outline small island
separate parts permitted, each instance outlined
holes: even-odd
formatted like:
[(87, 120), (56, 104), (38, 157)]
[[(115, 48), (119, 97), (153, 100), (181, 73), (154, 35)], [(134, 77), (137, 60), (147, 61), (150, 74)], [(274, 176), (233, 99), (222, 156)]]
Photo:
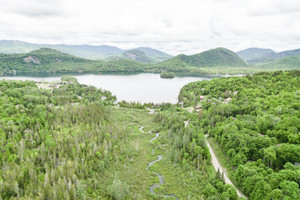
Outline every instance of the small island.
[(175, 77), (175, 73), (171, 72), (162, 72), (160, 75), (161, 78), (171, 79)]

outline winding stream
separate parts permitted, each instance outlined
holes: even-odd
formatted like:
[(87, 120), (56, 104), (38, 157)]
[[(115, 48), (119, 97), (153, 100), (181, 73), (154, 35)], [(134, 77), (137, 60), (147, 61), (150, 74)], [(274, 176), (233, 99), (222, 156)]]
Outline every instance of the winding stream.
[[(146, 169), (154, 173), (158, 176), (160, 182), (157, 184), (155, 184), (149, 187), (151, 194), (154, 194), (154, 189), (165, 183), (163, 176), (156, 172), (149, 169), (149, 167), (156, 163), (156, 162), (160, 162), (159, 161), (164, 158), (163, 157), (162, 155), (158, 155), (158, 158), (155, 160), (150, 162), (148, 165)], [(168, 197), (172, 197), (176, 199), (177, 200), (178, 198), (173, 194), (165, 194), (167, 195), (163, 195), (161, 196)], [(151, 143), (156, 139), (159, 137), (159, 133), (156, 133), (154, 138), (153, 138), (149, 140)], [(157, 147), (157, 146), (152, 149), (152, 154), (155, 155), (155, 150)], [(144, 133), (143, 128), (143, 126), (141, 126), (139, 130), (143, 133)]]

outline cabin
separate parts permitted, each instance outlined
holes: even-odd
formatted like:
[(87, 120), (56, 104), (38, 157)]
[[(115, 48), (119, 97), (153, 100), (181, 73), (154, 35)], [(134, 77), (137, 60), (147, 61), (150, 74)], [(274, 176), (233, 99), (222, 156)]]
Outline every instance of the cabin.
[(228, 98), (224, 101), (227, 103), (232, 100), (232, 98)]

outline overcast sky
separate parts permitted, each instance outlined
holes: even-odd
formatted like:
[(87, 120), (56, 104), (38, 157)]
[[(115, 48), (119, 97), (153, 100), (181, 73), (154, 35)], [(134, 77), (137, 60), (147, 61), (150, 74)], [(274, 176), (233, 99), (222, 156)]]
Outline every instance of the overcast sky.
[(140, 46), (146, 46), (162, 50), (175, 55), (181, 53), (188, 54), (197, 53), (211, 48), (224, 47), (236, 51), (250, 47), (258, 47), (271, 48), (277, 51), (300, 48), (300, 0), (80, 0), (0, 0), (0, 40), (20, 40), (34, 43), (59, 44), (57, 43), (72, 44), (112, 45), (122, 48), (132, 48)]

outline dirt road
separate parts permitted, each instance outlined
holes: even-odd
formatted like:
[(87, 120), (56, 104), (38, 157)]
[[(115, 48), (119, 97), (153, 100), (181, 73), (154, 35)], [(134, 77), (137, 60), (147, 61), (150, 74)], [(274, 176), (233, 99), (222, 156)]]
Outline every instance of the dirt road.
[[(226, 184), (229, 184), (235, 187), (237, 191), (238, 196), (240, 197), (247, 198), (236, 188), (228, 177), (226, 173), (224, 172), (222, 167), (219, 162), (215, 154), (207, 140), (206, 140), (206, 144), (209, 149), (209, 151), (211, 155), (211, 161), (216, 171), (218, 171), (218, 168), (220, 173), (220, 174), (224, 174), (224, 179)], [(208, 137), (208, 135), (205, 135), (206, 139)]]

